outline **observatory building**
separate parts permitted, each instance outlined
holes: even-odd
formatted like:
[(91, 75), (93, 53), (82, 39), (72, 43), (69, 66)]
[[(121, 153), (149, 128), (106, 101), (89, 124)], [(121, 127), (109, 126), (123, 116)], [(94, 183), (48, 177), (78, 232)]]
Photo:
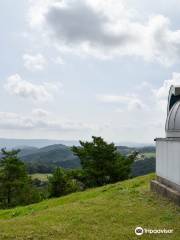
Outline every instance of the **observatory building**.
[(155, 138), (156, 144), (156, 171), (157, 179), (152, 181), (151, 182), (151, 189), (164, 196), (169, 198), (179, 205), (180, 205), (180, 86), (171, 86), (169, 92), (167, 110), (167, 116), (165, 128), (166, 134), (165, 138)]

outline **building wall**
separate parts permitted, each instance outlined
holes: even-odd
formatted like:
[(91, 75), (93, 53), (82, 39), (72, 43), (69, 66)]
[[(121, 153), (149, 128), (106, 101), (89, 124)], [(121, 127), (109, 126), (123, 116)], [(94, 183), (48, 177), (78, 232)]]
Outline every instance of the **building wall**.
[(168, 180), (180, 186), (180, 139), (176, 140), (178, 139), (173, 140), (171, 139), (165, 138), (163, 139), (156, 139), (156, 173), (158, 176)]

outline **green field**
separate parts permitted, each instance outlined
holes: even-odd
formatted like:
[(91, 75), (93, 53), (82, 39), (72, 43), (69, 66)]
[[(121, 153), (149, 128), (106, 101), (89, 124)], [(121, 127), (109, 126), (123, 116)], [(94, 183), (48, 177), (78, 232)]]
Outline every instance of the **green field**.
[(48, 180), (48, 176), (51, 176), (51, 174), (45, 174), (41, 173), (43, 174), (39, 173), (37, 173), (29, 175), (33, 178), (31, 179), (38, 179), (42, 181), (47, 181)]
[[(119, 240), (148, 239), (172, 239), (176, 240), (180, 239), (180, 208), (171, 203), (166, 200), (161, 198), (149, 191), (149, 182), (155, 176), (151, 174), (143, 177), (140, 177), (127, 181), (89, 190), (84, 192), (76, 193), (60, 198), (47, 200), (40, 203), (24, 207), (20, 207), (8, 210), (0, 210), (0, 239), (37, 240), (102, 240)], [(169, 235), (159, 234), (153, 235), (145, 234), (140, 237), (135, 235), (134, 230), (136, 226), (155, 229), (161, 228), (173, 229), (174, 233)]]
[(156, 157), (156, 153), (154, 152), (146, 152), (142, 154), (147, 158), (155, 158)]

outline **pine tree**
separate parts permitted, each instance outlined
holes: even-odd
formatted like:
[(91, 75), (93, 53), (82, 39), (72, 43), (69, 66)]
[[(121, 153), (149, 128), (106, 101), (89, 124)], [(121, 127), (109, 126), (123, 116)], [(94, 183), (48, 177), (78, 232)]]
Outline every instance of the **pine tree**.
[(19, 150), (14, 150), (8, 151), (4, 149), (1, 150), (2, 154), (2, 157), (0, 163), (0, 203), (1, 207), (6, 208), (7, 208), (19, 205), (24, 205), (32, 202), (38, 199), (37, 193), (34, 191), (31, 185), (31, 179), (28, 175), (25, 166), (25, 164), (19, 160), (18, 156)]
[(131, 170), (131, 165), (136, 157), (136, 153), (130, 156), (124, 156), (120, 154), (117, 150), (116, 146), (112, 143), (108, 143), (104, 141), (101, 137), (96, 137), (92, 136), (92, 142), (84, 142), (80, 141), (80, 147), (74, 146), (72, 150), (76, 156), (78, 156), (81, 162), (82, 170), (84, 171), (85, 179), (85, 184), (90, 187), (95, 186), (100, 186), (109, 183), (111, 183), (129, 178)]

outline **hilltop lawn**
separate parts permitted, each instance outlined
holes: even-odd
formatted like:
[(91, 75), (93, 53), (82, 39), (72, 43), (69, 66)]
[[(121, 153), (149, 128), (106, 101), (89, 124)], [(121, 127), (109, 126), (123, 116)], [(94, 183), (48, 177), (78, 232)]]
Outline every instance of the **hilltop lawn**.
[[(89, 190), (81, 193), (76, 193), (60, 198), (47, 200), (40, 203), (24, 207), (20, 207), (8, 210), (0, 210), (0, 239), (34, 240), (110, 240), (159, 239), (171, 239), (176, 240), (180, 239), (180, 208), (166, 200), (157, 196), (149, 191), (149, 182), (155, 176), (153, 174), (141, 177), (130, 180)], [(136, 226), (155, 229), (160, 228), (174, 229), (174, 233), (167, 235), (163, 234), (136, 236), (134, 230)]]

